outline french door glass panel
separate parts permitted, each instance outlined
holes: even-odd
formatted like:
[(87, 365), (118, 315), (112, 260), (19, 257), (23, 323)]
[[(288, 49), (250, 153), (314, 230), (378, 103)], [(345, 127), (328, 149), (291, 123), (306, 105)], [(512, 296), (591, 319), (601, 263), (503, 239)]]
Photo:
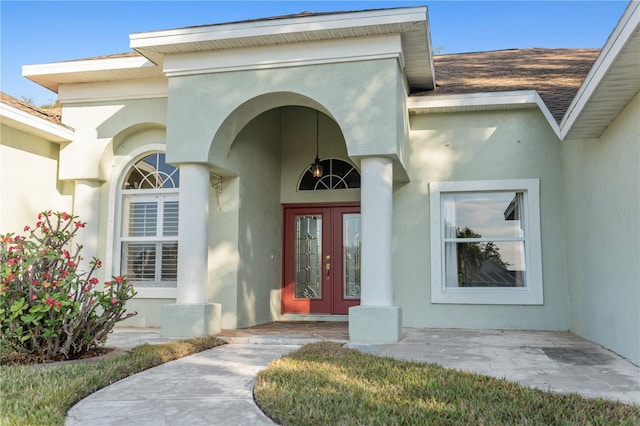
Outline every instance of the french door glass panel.
[(360, 213), (352, 213), (350, 214), (343, 214), (343, 295), (344, 299), (359, 299), (361, 291), (360, 274), (361, 244)]
[(322, 225), (322, 215), (300, 215), (295, 217), (295, 278), (294, 293), (296, 298), (321, 299), (322, 297)]

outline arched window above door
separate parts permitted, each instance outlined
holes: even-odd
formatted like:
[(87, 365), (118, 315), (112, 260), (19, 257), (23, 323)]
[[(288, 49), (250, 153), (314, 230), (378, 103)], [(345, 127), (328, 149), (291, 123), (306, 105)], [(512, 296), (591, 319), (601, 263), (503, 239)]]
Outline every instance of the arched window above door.
[(315, 190), (322, 190), (345, 189), (360, 188), (360, 173), (354, 165), (344, 160), (331, 158), (321, 160), (321, 164), (324, 172), (323, 176), (319, 178), (313, 177), (310, 165), (301, 178), (298, 187), (298, 191)]

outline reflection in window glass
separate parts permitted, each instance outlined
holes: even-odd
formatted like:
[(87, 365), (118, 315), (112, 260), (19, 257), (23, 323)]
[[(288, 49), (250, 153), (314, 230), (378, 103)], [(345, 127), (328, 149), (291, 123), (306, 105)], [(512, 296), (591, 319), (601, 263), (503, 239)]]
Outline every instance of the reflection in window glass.
[(444, 244), (445, 282), (446, 287), (527, 287), (525, 261), (526, 239), (523, 216), (524, 208), (524, 194), (520, 192), (504, 192), (450, 193), (441, 195)]

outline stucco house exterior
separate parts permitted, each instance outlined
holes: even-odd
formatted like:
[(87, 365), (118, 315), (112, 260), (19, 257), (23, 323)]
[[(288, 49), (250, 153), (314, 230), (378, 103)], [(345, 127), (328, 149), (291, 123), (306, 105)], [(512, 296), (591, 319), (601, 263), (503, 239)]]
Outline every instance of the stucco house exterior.
[(42, 209), (70, 210), (88, 223), (78, 242), (104, 260), (104, 275), (127, 274), (139, 293), (127, 306), (140, 313), (126, 325), (159, 327), (165, 335), (196, 336), (278, 320), (347, 320), (352, 341), (398, 341), (402, 327), (569, 330), (640, 364), (640, 7), (636, 1), (631, 2), (602, 49), (525, 49), (433, 56), (426, 7), (298, 15), (134, 34), (130, 36), (131, 53), (23, 67), (23, 76), (57, 93), (63, 109), (57, 118), (3, 94), (0, 110), (2, 122), (0, 232), (19, 231)]

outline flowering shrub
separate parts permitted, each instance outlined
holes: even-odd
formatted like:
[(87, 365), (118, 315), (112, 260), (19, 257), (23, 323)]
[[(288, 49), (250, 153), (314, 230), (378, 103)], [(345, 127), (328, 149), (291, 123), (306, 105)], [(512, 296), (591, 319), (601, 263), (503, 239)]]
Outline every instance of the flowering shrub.
[(126, 313), (125, 302), (136, 294), (133, 288), (124, 277), (119, 276), (104, 284), (103, 289), (98, 288), (99, 280), (92, 275), (101, 267), (101, 261), (94, 257), (89, 263), (89, 271), (78, 271), (82, 246), (77, 246), (73, 252), (67, 250), (71, 240), (85, 224), (67, 212), (48, 212), (39, 213), (35, 228), (24, 227), (29, 236), (0, 235), (0, 336), (2, 344), (26, 352), (39, 359), (46, 361), (77, 358), (103, 343), (115, 324), (138, 313)]

